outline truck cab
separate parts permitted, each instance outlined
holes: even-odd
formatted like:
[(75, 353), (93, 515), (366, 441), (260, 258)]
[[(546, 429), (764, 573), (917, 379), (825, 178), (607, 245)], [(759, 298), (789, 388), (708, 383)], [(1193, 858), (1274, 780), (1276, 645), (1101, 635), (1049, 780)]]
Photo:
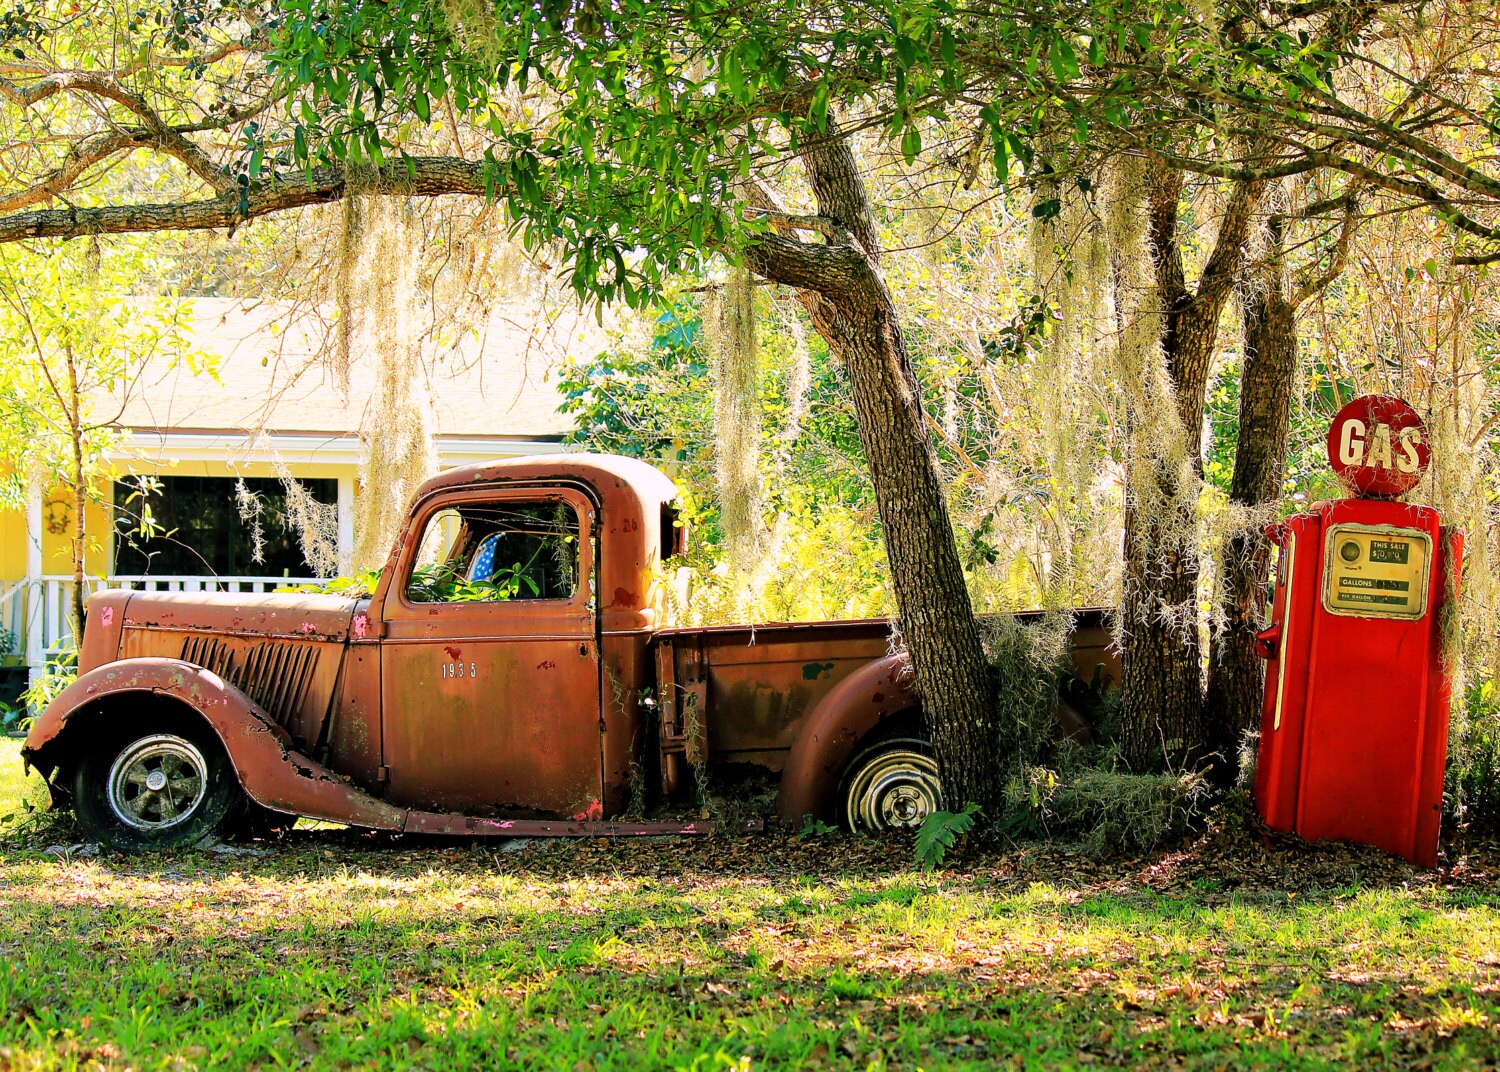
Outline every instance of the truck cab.
[[(566, 455), (449, 472), (423, 487), (367, 609), (366, 636), (350, 646), (379, 663), (378, 694), (364, 709), (379, 712), (380, 760), (369, 788), (401, 807), (513, 817), (599, 818), (619, 813), (628, 797), (631, 762), (643, 762), (640, 692), (651, 684), (650, 642), (660, 622), (657, 593), (663, 565), (683, 537), (672, 521), (676, 487), (657, 469), (631, 458)], [(374, 718), (358, 729), (361, 741), (373, 737)], [(357, 687), (375, 688), (366, 670)]]

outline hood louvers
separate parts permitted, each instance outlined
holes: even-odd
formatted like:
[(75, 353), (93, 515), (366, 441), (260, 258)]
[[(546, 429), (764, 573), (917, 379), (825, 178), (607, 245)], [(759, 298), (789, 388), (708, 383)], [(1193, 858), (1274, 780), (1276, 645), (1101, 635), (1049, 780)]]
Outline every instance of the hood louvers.
[(318, 663), (319, 652), (314, 645), (292, 642), (261, 642), (244, 650), (211, 636), (189, 636), (184, 642), (180, 658), (215, 673), (248, 696), (282, 726), (290, 729), (299, 714), (307, 688)]

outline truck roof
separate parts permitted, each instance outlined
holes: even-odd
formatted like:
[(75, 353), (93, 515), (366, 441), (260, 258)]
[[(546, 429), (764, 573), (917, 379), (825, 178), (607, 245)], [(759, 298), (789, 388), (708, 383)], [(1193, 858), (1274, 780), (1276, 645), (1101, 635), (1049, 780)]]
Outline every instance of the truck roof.
[(672, 502), (677, 496), (677, 490), (671, 479), (655, 467), (639, 459), (616, 455), (581, 452), (525, 456), (465, 465), (448, 469), (424, 482), (416, 495), (422, 497), (432, 492), (473, 483), (535, 479), (544, 480), (572, 477), (586, 481), (602, 492), (613, 487), (627, 489), (642, 505)]

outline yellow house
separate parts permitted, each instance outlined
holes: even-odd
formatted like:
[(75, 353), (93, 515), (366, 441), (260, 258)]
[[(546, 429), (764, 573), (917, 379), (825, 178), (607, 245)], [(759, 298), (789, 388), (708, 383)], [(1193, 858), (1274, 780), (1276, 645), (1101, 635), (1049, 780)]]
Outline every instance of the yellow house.
[[(217, 357), (218, 380), (179, 368), (148, 370), (127, 397), (98, 401), (95, 416), (115, 417), (127, 434), (111, 461), (117, 473), (113, 487), (96, 492), (89, 505), (86, 568), (90, 588), (127, 586), (151, 589), (257, 591), (315, 578), (296, 537), (277, 522), (284, 487), (277, 471), (288, 473), (321, 502), (336, 508), (338, 566), (347, 571), (354, 542), (361, 449), (359, 430), (376, 388), (376, 363), (370, 355), (351, 354), (346, 391), (321, 356), (329, 349), (330, 330), (316, 310), (301, 312), (271, 303), (205, 297), (192, 304), (191, 347)], [(550, 314), (530, 308), (504, 310), (451, 346), (435, 346), (429, 377), (436, 450), (441, 467), (500, 457), (560, 451), (571, 421), (559, 413), (554, 369), (567, 355), (588, 356), (603, 347), (602, 334), (587, 313)], [(70, 645), (72, 508), (66, 495), (36, 487), (23, 511), (0, 511), (0, 623), (34, 675), (50, 653)], [(139, 476), (153, 477), (148, 497), (159, 528), (171, 534), (145, 538), (131, 519), (142, 503)], [(257, 530), (235, 498), (240, 481), (261, 502), (266, 519)]]

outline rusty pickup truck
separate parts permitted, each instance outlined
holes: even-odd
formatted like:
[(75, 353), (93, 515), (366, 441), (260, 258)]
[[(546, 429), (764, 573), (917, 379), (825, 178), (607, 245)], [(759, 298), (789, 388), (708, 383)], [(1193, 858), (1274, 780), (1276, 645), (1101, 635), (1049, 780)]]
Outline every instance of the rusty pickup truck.
[[(299, 816), (388, 831), (505, 836), (615, 835), (701, 832), (707, 827), (693, 799), (706, 782), (732, 794), (758, 776), (766, 807), (795, 822), (809, 815), (868, 831), (918, 823), (941, 803), (941, 787), (908, 671), (885, 620), (660, 629), (664, 566), (686, 543), (674, 513), (675, 486), (659, 469), (627, 457), (573, 454), (513, 459), (449, 470), (422, 485), (373, 592), (356, 598), (337, 594), (102, 591), (90, 598), (77, 678), (37, 719), (24, 745), (23, 758), (47, 778), (56, 806), (71, 807), (86, 835), (123, 850), (169, 847)], [(1119, 675), (1101, 611), (1080, 611), (1074, 617), (1073, 675), (1059, 674), (1063, 694), (1084, 695)]]

